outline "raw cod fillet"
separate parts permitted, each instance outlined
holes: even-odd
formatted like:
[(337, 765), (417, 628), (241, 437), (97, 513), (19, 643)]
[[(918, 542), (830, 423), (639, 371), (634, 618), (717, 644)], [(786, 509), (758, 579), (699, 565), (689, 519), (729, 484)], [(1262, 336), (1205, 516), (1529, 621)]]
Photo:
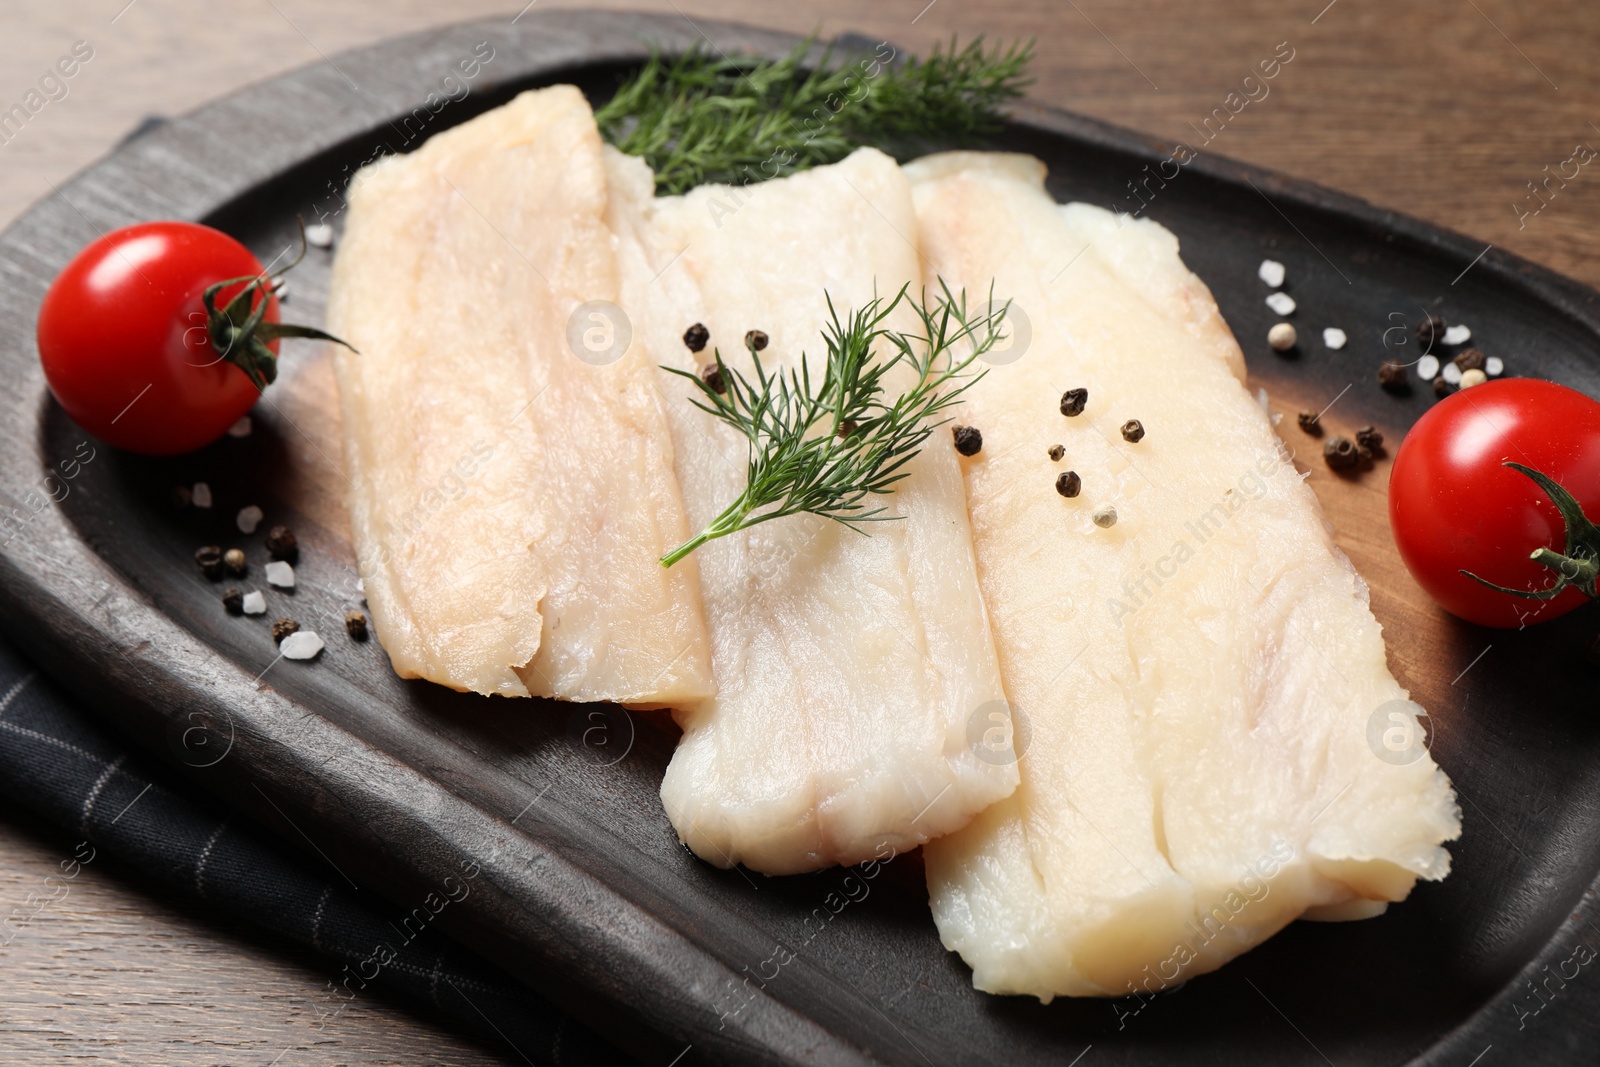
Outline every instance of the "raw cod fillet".
[[(974, 568), (959, 465), (948, 426), (935, 432), (894, 494), (880, 499), (904, 519), (872, 524), (869, 537), (810, 514), (769, 522), (697, 549), (718, 694), (676, 714), (685, 733), (661, 785), (664, 807), (681, 838), (701, 857), (718, 866), (744, 865), (773, 875), (886, 857), (956, 828), (1016, 787), (1017, 771), (1008, 758), (979, 759), (967, 736), (971, 717), (1003, 694)], [(714, 346), (728, 364), (749, 375), (753, 363), (742, 342), (747, 330), (762, 329), (771, 339), (761, 358), (768, 368), (795, 366), (806, 351), (815, 375), (824, 365), (825, 290), (844, 315), (879, 294), (888, 297), (920, 277), (909, 185), (892, 159), (864, 148), (840, 163), (748, 188), (704, 186), (682, 197), (654, 199), (651, 174), (641, 161), (607, 150), (625, 298), (655, 362), (693, 371), (711, 360)], [(747, 479), (745, 438), (689, 405), (693, 384), (663, 371), (658, 379), (673, 431), (680, 481), (691, 526), (698, 530), (738, 496)], [(680, 338), (695, 321), (709, 327), (712, 345), (697, 357)], [(913, 327), (909, 311), (896, 328)]]
[[(704, 698), (714, 690), (694, 564), (666, 571), (656, 559), (687, 535), (668, 431), (654, 388), (654, 373), (636, 340), (615, 362), (599, 366), (578, 358), (567, 340), (569, 316), (585, 301), (617, 301), (617, 264), (605, 218), (608, 196), (600, 142), (589, 107), (578, 89), (561, 86), (534, 92), (427, 141), (416, 153), (371, 164), (352, 183), (348, 224), (335, 265), (327, 322), (361, 354), (335, 348), (355, 546), (377, 632), (398, 673), (480, 693), (655, 704)], [(606, 331), (607, 322), (592, 319), (579, 327)]]
[[(1361, 918), (1406, 897), (1417, 878), (1443, 879), (1461, 822), (1450, 782), (1427, 754), (1404, 766), (1380, 759), (1368, 741), (1369, 718), (1406, 695), (1390, 674), (1364, 584), (1327, 534), (1315, 497), (1280, 451), (1265, 414), (1243, 389), (1243, 358), (1206, 287), (1180, 263), (1176, 238), (1154, 222), (1121, 219), (1087, 204), (1056, 205), (1043, 187), (1044, 165), (1021, 155), (950, 153), (909, 164), (927, 273), (970, 288), (996, 279), (996, 298), (1013, 298), (1031, 324), (1031, 343), (1015, 362), (994, 368), (969, 394), (959, 416), (984, 432), (985, 450), (965, 471), (980, 577), (1011, 706), (1030, 728), (1016, 793), (924, 851), (933, 914), (945, 945), (964, 956), (980, 990), (1037, 996), (1150, 994), (1216, 968), (1298, 918)], [(1087, 387), (1087, 410), (1069, 419), (1057, 409), (1063, 390)], [(1068, 468), (1082, 476), (1081, 496), (1063, 499), (1052, 484)], [(1116, 507), (1116, 525), (1098, 529), (1089, 516), (1103, 503)], [(1126, 419), (1140, 419), (1148, 435), (1132, 445), (1118, 431)], [(1066, 447), (1060, 464), (1045, 454), (1057, 442)]]

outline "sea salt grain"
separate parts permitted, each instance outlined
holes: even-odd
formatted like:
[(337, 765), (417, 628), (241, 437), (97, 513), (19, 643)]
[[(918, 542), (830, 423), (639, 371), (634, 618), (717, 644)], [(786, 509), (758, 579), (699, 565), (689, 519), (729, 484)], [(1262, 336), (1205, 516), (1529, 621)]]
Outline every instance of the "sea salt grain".
[(1342, 329), (1332, 327), (1323, 329), (1323, 339), (1325, 347), (1331, 350), (1340, 350), (1347, 344), (1347, 335)]
[(1269, 259), (1263, 261), (1258, 269), (1258, 277), (1270, 287), (1277, 288), (1283, 284), (1286, 276), (1286, 269), (1282, 263)]
[(212, 492), (207, 482), (196, 482), (192, 490), (192, 505), (198, 508), (210, 508), (213, 503)]
[(1422, 357), (1417, 361), (1416, 370), (1419, 378), (1423, 381), (1431, 381), (1438, 375), (1440, 368), (1440, 360), (1435, 356), (1430, 354)]
[(325, 647), (323, 640), (313, 631), (300, 630), (284, 638), (280, 645), (280, 653), (284, 658), (294, 660), (309, 660), (318, 655)]
[(1443, 365), (1441, 373), (1445, 381), (1451, 385), (1459, 385), (1462, 377), (1462, 371), (1459, 365), (1453, 362)]
[(1453, 346), (1463, 344), (1469, 340), (1472, 336), (1470, 328), (1464, 325), (1455, 325), (1447, 328), (1442, 336), (1444, 344)]
[(244, 613), (250, 615), (257, 615), (264, 614), (266, 610), (264, 595), (259, 591), (252, 591), (244, 595), (242, 607)]
[(266, 564), (265, 575), (269, 584), (281, 588), (294, 588), (296, 583), (295, 573), (291, 564), (281, 561), (273, 561)]
[(333, 243), (333, 230), (330, 224), (319, 223), (306, 227), (305, 232), (306, 241), (309, 245), (319, 248), (330, 248)]
[(1295, 300), (1286, 293), (1278, 292), (1270, 295), (1265, 301), (1269, 308), (1279, 315), (1286, 316), (1293, 313), (1296, 308)]
[(1503, 360), (1498, 357), (1491, 356), (1486, 359), (1485, 370), (1488, 376), (1493, 377), (1499, 376), (1503, 372), (1504, 368)]
[(254, 504), (240, 510), (235, 518), (238, 529), (243, 533), (248, 534), (254, 533), (264, 516), (262, 509)]
[(252, 431), (252, 421), (249, 415), (241, 416), (233, 425), (232, 423), (227, 432), (230, 437), (241, 438), (249, 436)]

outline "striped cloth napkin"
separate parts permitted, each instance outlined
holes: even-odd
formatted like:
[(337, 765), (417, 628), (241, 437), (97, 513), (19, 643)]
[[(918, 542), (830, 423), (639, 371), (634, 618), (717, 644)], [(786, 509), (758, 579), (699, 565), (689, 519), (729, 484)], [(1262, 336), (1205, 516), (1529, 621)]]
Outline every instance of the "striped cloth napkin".
[[(412, 938), (397, 935), (407, 917), (379, 898), (323, 876), (318, 865), (284, 849), (134, 752), (0, 638), (0, 796), (35, 813), (76, 842), (79, 862), (101, 851), (231, 922), (250, 923), (326, 957), (331, 978), (319, 1001), (320, 1026), (330, 1025), (347, 1002), (369, 985), (384, 988), (426, 1013), (440, 1015), (507, 1053), (508, 1061), (576, 1067), (630, 1063), (626, 1056), (508, 975), (428, 927)], [(25, 902), (0, 902), (0, 950), (24, 930), (30, 914)], [(376, 945), (390, 946), (390, 958), (375, 966)]]

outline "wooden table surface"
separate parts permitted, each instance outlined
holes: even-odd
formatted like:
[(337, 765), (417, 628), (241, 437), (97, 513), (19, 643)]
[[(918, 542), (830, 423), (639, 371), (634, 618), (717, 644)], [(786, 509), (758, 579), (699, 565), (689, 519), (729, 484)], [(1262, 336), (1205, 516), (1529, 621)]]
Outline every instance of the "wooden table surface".
[[(1250, 0), (1201, 6), (1184, 0), (911, 0), (739, 3), (728, 0), (635, 0), (594, 6), (660, 10), (689, 20), (742, 19), (796, 32), (861, 32), (921, 51), (953, 34), (1037, 38), (1035, 98), (1169, 138), (1184, 138), (1283, 41), (1296, 53), (1265, 99), (1250, 104), (1207, 149), (1315, 181), (1469, 234), (1600, 286), (1600, 172), (1579, 171), (1536, 216), (1530, 191), (1583, 143), (1600, 145), (1600, 73), (1591, 59), (1600, 34), (1592, 0), (1421, 2), (1417, 0)], [(326, 965), (178, 905), (123, 872), (96, 864), (75, 885), (74, 894), (31, 925), (0, 958), (0, 1062), (108, 1064), (489, 1064), (513, 1061), (377, 998), (351, 1006), (334, 1030), (312, 1031), (312, 1005), (326, 980)], [(517, 15), (516, 0), (234, 0), (92, 0), (46, 5), (7, 0), (0, 28), (0, 112), (21, 101), (59, 57), (84, 40), (94, 55), (20, 133), (0, 145), (0, 220), (9, 220), (104, 152), (148, 114), (175, 115), (254, 81), (376, 40), (459, 19)], [(49, 836), (24, 819), (0, 812), (0, 908), (24, 899), (60, 859)], [(524, 19), (560, 3), (535, 0)]]

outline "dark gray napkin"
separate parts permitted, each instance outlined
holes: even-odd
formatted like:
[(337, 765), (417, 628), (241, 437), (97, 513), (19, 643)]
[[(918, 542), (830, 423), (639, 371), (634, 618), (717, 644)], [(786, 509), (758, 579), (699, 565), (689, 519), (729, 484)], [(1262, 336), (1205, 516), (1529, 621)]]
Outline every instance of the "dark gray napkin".
[[(143, 759), (97, 725), (88, 713), (0, 638), (0, 795), (40, 816), (78, 844), (70, 864), (103, 853), (191, 899), (202, 901), (226, 920), (249, 922), (329, 958), (329, 982), (319, 1001), (320, 1026), (336, 1026), (341, 1007), (369, 986), (385, 989), (427, 1012), (441, 1015), (507, 1053), (510, 1061), (577, 1067), (630, 1062), (624, 1055), (508, 975), (455, 944), (430, 925), (315, 872), (319, 870), (194, 793), (159, 766)], [(26, 903), (0, 918), (0, 947), (24, 929), (29, 915)]]

